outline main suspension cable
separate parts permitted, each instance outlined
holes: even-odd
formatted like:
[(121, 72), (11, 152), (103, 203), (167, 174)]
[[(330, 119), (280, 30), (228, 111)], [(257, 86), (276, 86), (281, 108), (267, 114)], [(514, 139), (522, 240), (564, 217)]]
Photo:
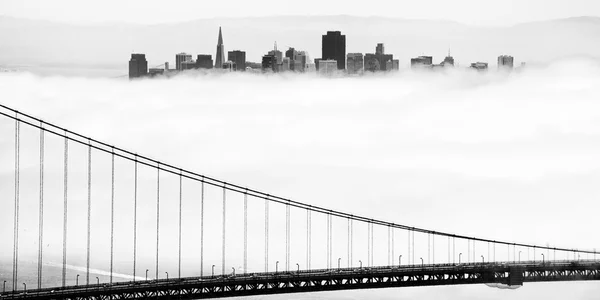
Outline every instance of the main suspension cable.
[[(417, 228), (399, 224), (392, 223), (380, 220), (373, 220), (365, 217), (352, 215), (340, 211), (336, 211), (316, 206), (312, 206), (299, 202), (267, 194), (256, 190), (248, 189), (248, 194), (254, 197), (259, 198), (278, 203), (290, 203), (291, 206), (301, 208), (307, 208), (317, 212), (325, 214), (328, 212), (332, 215), (338, 217), (349, 217), (361, 222), (370, 222), (377, 225), (388, 225), (396, 228), (414, 231), (422, 233), (429, 233), (441, 236), (449, 236), (457, 238), (466, 239), (482, 242), (491, 242), (495, 244), (514, 244), (510, 242), (471, 237), (444, 232), (435, 231), (421, 228)], [(33, 127), (39, 128), (57, 135), (65, 137), (78, 143), (85, 144), (84, 140), (93, 141), (92, 147), (100, 151), (109, 152), (110, 145), (84, 136), (80, 134), (70, 131), (26, 114), (19, 113), (20, 116), (28, 118), (37, 122), (41, 122), (48, 127), (42, 128), (40, 126), (29, 121), (20, 119), (4, 112), (0, 112), (0, 114), (13, 119), (18, 119), (20, 123), (25, 123)], [(222, 186), (226, 184), (229, 190), (240, 193), (246, 189), (238, 185), (228, 183), (190, 171), (184, 171), (184, 176), (193, 180), (202, 181), (214, 186)], [(142, 164), (153, 167), (157, 164), (159, 168), (168, 173), (177, 174), (180, 169), (169, 164), (163, 163), (145, 156), (138, 156), (143, 160)], [(578, 250), (562, 248), (553, 248), (536, 245), (536, 248), (569, 252), (567, 251), (574, 251), (580, 253), (594, 254), (594, 251), (584, 250)], [(119, 152), (114, 155), (130, 160), (133, 160), (134, 153), (120, 148), (114, 147)], [(0, 104), (0, 107), (16, 113), (16, 110)], [(533, 247), (533, 245), (523, 244), (515, 244), (522, 247)], [(56, 130), (49, 129), (50, 127), (66, 132), (64, 134)]]

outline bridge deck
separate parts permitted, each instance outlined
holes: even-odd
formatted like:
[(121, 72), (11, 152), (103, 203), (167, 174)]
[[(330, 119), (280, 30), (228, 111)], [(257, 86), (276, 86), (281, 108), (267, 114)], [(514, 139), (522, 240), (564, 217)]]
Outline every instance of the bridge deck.
[(288, 293), (395, 287), (446, 285), (471, 284), (503, 284), (509, 286), (519, 286), (526, 282), (600, 280), (600, 261), (577, 261), (537, 262), (522, 262), (418, 265), (404, 266), (392, 266), (368, 268), (350, 268), (269, 273), (257, 273), (222, 276), (191, 277), (94, 285), (82, 286), (74, 286), (2, 293), (0, 299), (137, 299), (152, 298), (169, 299), (173, 298), (190, 299), (213, 298)]

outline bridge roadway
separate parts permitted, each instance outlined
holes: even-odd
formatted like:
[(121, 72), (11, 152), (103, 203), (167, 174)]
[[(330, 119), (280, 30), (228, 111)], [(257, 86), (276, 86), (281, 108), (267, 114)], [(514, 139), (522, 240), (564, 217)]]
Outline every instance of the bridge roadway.
[(600, 261), (582, 260), (579, 261), (528, 262), (506, 262), (420, 265), (330, 269), (263, 273), (253, 273), (233, 275), (177, 278), (81, 286), (73, 286), (1, 293), (0, 299), (145, 299), (149, 298), (160, 299), (200, 299), (258, 295), (326, 291), (399, 287), (474, 284), (500, 284), (513, 287), (520, 286), (525, 282), (539, 282), (600, 280)]

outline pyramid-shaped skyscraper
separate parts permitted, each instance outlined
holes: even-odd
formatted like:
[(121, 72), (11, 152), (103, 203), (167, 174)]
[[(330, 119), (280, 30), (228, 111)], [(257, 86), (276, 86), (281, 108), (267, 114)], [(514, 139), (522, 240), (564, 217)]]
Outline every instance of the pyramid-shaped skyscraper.
[(219, 32), (217, 48), (215, 58), (215, 68), (221, 69), (223, 66), (224, 61), (225, 63), (224, 51), (223, 40), (222, 36), (221, 27), (219, 27)]

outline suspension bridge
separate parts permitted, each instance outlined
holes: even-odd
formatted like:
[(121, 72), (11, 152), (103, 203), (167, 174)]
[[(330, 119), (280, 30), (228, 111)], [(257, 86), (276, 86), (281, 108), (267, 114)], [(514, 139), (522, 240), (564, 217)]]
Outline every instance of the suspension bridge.
[[(4, 279), (0, 299), (162, 299), (179, 298), (194, 299), (291, 293), (417, 286), (484, 284), (517, 288), (527, 282), (600, 280), (600, 263), (596, 251), (495, 240), (414, 227), (296, 201), (207, 176), (102, 142), (0, 104), (0, 129), (5, 141), (12, 140), (11, 149), (0, 149), (11, 154), (11, 177), (1, 176), (0, 187), (10, 187), (11, 191), (3, 191), (2, 206), (14, 208), (10, 212), (12, 232), (2, 231), (5, 254), (12, 246), (12, 277)], [(36, 261), (36, 275), (24, 274), (23, 268), (29, 261)]]

